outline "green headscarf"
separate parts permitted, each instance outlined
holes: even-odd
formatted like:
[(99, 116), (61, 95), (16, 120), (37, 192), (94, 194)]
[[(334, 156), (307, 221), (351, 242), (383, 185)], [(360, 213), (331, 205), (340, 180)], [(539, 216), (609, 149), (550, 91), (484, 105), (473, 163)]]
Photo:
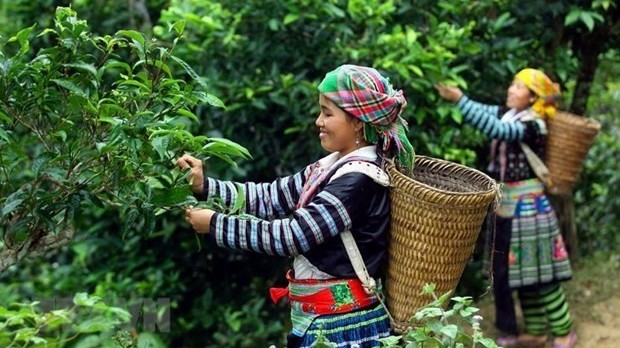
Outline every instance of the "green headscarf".
[(383, 139), (383, 151), (387, 153), (392, 145), (397, 152), (396, 159), (400, 168), (410, 172), (413, 168), (415, 152), (406, 135), (407, 125), (406, 121), (400, 117), (407, 103), (401, 90), (395, 90), (388, 80), (375, 69), (366, 67), (351, 65), (343, 65), (328, 73), (318, 87), (319, 92), (350, 114), (364, 122), (364, 137), (368, 142), (377, 144), (379, 137)]

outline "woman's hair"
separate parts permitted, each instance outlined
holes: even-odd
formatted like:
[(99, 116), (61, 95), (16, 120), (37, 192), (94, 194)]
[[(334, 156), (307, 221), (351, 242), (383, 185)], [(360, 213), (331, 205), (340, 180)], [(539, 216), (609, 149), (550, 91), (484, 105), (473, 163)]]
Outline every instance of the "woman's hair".
[(379, 137), (377, 140), (377, 145), (376, 143), (377, 151), (377, 155), (383, 159), (384, 160), (388, 159), (392, 160), (393, 159), (397, 156), (398, 152), (398, 148), (393, 144), (392, 144), (385, 149), (383, 145), (385, 141), (383, 137)]

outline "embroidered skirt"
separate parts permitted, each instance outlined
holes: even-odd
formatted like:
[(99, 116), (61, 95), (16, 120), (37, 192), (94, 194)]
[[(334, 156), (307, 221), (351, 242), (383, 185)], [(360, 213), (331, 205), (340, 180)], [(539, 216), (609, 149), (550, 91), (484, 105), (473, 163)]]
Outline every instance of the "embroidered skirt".
[[(388, 315), (383, 307), (378, 301), (377, 295), (370, 295), (366, 293), (359, 279), (294, 279), (293, 274), (290, 270), (287, 274), (289, 285), (286, 289), (272, 288), (271, 295), (274, 302), (283, 297), (288, 297), (291, 307), (292, 332), (289, 336), (289, 347), (311, 347), (320, 337), (329, 342), (335, 347), (349, 347), (353, 344), (357, 344), (361, 347), (380, 347), (379, 338), (390, 336), (390, 323)], [(381, 294), (381, 282), (378, 280), (378, 293)]]
[(505, 197), (498, 212), (501, 217), (511, 219), (510, 231), (496, 231), (496, 233), (511, 233), (510, 248), (508, 258), (508, 274), (510, 287), (514, 289), (526, 286), (553, 283), (570, 279), (572, 275), (569, 259), (559, 227), (556, 216), (544, 192), (544, 187), (537, 178), (523, 181), (508, 183), (504, 186)]
[(378, 304), (374, 308), (352, 312), (344, 314), (326, 315), (315, 318), (303, 337), (302, 336), (300, 347), (306, 348), (310, 348), (320, 335), (330, 341), (334, 347), (350, 347), (354, 344), (358, 344), (360, 348), (365, 348), (380, 347), (381, 345), (378, 339), (386, 337), (390, 335), (390, 324), (388, 315), (382, 305)]

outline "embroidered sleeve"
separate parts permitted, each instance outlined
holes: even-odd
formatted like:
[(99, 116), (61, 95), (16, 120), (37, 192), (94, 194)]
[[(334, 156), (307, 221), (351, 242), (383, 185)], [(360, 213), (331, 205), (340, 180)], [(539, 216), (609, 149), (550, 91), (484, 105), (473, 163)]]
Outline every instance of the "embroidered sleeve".
[(495, 139), (502, 140), (522, 140), (524, 135), (524, 125), (520, 122), (502, 122), (499, 117), (499, 106), (488, 105), (476, 102), (464, 95), (456, 104), (462, 113), (465, 120), (488, 136)]
[(302, 254), (352, 226), (354, 220), (365, 212), (369, 194), (374, 194), (375, 190), (387, 189), (373, 182), (372, 179), (361, 173), (349, 173), (332, 181), (304, 207), (296, 210), (290, 218), (279, 219), (268, 221), (261, 219), (242, 219), (222, 214), (215, 214), (211, 221), (211, 237), (219, 247), (248, 250), (266, 254), (286, 256)]
[(270, 183), (255, 183), (251, 182), (243, 183), (238, 183), (230, 181), (223, 181), (207, 177), (205, 177), (203, 198), (220, 197), (224, 202), (227, 207), (232, 207), (235, 203), (237, 199), (237, 185), (241, 185), (245, 198), (245, 213), (264, 219), (272, 219), (278, 217), (283, 217), (289, 215), (294, 211), (308, 173), (310, 167), (306, 167), (303, 171), (290, 176), (280, 178)]

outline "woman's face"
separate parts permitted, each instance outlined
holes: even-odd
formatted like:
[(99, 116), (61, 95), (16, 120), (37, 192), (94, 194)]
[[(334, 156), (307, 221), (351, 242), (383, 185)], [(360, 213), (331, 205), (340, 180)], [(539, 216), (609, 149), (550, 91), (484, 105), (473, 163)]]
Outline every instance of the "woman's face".
[(321, 94), (319, 100), (320, 107), (321, 111), (314, 124), (319, 128), (319, 134), (321, 145), (326, 151), (333, 152), (339, 152), (343, 156), (357, 149), (356, 140), (361, 131), (363, 124), (360, 120), (354, 118), (348, 115), (332, 101)]
[(527, 87), (522, 81), (515, 79), (512, 83), (508, 89), (506, 104), (507, 108), (513, 108), (519, 111), (524, 110), (530, 106), (535, 100), (535, 96)]

